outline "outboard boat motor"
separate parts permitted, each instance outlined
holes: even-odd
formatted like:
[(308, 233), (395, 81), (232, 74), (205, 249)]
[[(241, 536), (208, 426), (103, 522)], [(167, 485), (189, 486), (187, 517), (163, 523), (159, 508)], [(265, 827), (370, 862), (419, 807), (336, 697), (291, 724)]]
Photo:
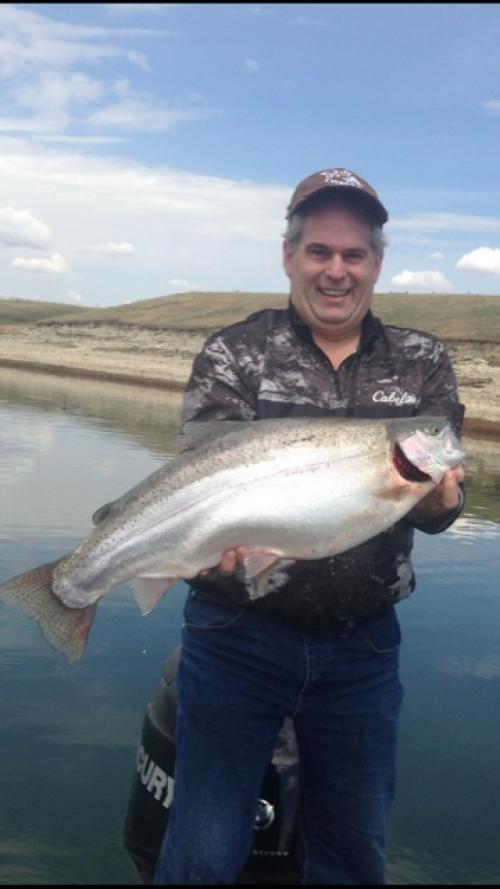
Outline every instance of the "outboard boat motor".
[[(167, 824), (173, 796), (174, 782), (176, 704), (176, 680), (180, 646), (176, 646), (163, 664), (160, 686), (154, 699), (147, 705), (126, 818), (124, 833), (125, 847), (131, 856), (144, 883), (152, 883), (157, 857)], [(300, 882), (301, 862), (297, 815), (299, 794), (298, 773), (298, 755), (293, 722), (285, 719), (261, 788), (254, 823), (254, 840), (252, 850), (238, 882), (253, 884), (294, 884)]]

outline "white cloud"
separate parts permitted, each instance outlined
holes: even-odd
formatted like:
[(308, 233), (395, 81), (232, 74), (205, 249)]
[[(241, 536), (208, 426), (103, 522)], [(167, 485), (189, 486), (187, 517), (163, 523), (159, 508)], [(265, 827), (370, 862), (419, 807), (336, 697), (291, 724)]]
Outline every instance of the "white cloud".
[(176, 263), (203, 268), (214, 268), (214, 263), (213, 259), (202, 258), (195, 249), (188, 250), (184, 245), (171, 256), (174, 263)]
[[(0, 22), (0, 75), (12, 82), (3, 95), (0, 131), (21, 133), (26, 132), (32, 136), (49, 134), (55, 138), (73, 125), (80, 124), (83, 135), (70, 134), (81, 141), (89, 135), (87, 127), (152, 132), (168, 131), (185, 122), (203, 120), (215, 114), (203, 108), (200, 100), (190, 99), (169, 103), (147, 92), (135, 92), (123, 73), (113, 79), (100, 79), (80, 70), (67, 70), (87, 63), (93, 65), (122, 60), (149, 72), (148, 60), (144, 54), (121, 45), (121, 38), (150, 37), (155, 38), (173, 33), (156, 28), (152, 30), (92, 27), (54, 20), (36, 11), (13, 4), (3, 4)], [(147, 4), (140, 7), (142, 13)]]
[[(125, 58), (131, 63), (145, 70), (150, 70), (145, 54), (134, 50), (128, 50), (105, 42), (117, 36), (117, 32), (112, 29), (90, 27), (57, 21), (17, 4), (2, 4), (1, 16), (3, 31), (0, 37), (0, 74), (10, 77), (16, 74), (31, 73), (37, 69), (49, 69), (64, 68), (82, 62), (95, 62), (118, 58)], [(127, 32), (121, 32), (125, 37)]]
[[(165, 228), (172, 226), (175, 233), (188, 223), (193, 235), (197, 236), (202, 232), (214, 237), (243, 236), (254, 241), (276, 243), (283, 228), (284, 208), (290, 197), (291, 187), (259, 184), (250, 180), (241, 181), (234, 179), (190, 173), (159, 165), (147, 166), (131, 159), (109, 158), (67, 152), (54, 147), (46, 148), (21, 139), (0, 139), (0, 179), (5, 194), (36, 194), (40, 202), (50, 211), (52, 224), (55, 218), (60, 220), (60, 229), (87, 233), (75, 246), (81, 247), (88, 239), (88, 232), (100, 230), (102, 235), (96, 237), (96, 243), (106, 243), (106, 233), (102, 234), (102, 227), (117, 229), (124, 219), (140, 220), (140, 232), (144, 238), (146, 224), (148, 241), (158, 240), (165, 256)], [(201, 260), (199, 241), (175, 237), (175, 252), (182, 247), (196, 253)], [(137, 232), (129, 239), (137, 246)]]
[(200, 288), (200, 285), (196, 283), (187, 281), (187, 280), (180, 278), (174, 278), (169, 279), (168, 284), (178, 290), (196, 290)]
[[(265, 184), (256, 181), (195, 174), (158, 164), (147, 164), (125, 157), (107, 157), (88, 152), (71, 152), (58, 145), (47, 146), (27, 139), (0, 138), (0, 174), (4, 204), (29, 208), (31, 213), (48, 224), (57, 237), (56, 250), (71, 262), (71, 283), (62, 275), (20, 275), (20, 269), (8, 265), (3, 274), (3, 289), (15, 296), (65, 301), (69, 286), (86, 295), (87, 303), (104, 305), (161, 295), (170, 276), (194, 283), (193, 275), (201, 269), (203, 289), (260, 290), (263, 276), (270, 291), (287, 287), (280, 260), (280, 236), (284, 227), (284, 211), (293, 186)], [(133, 244), (134, 255), (115, 258), (113, 275), (108, 275), (110, 256), (83, 248), (112, 242)], [(258, 249), (259, 263), (254, 261)]]
[(0, 207), (0, 243), (10, 246), (20, 246), (36, 248), (46, 248), (52, 241), (52, 234), (50, 230), (45, 224), (26, 209), (16, 209), (10, 206)]
[(481, 103), (482, 107), (483, 107), (487, 110), (492, 111), (498, 113), (500, 112), (500, 99), (494, 100), (486, 100)]
[(47, 134), (41, 133), (36, 135), (38, 140), (47, 143), (59, 143), (71, 145), (84, 144), (104, 145), (118, 143), (127, 143), (131, 141), (128, 137), (102, 136), (71, 135), (73, 136), (49, 133)]
[(158, 101), (149, 95), (142, 98), (131, 97), (120, 102), (108, 105), (94, 112), (86, 118), (85, 123), (97, 127), (122, 127), (129, 130), (136, 130), (152, 132), (168, 131), (182, 123), (205, 119), (210, 116), (210, 112), (199, 107), (190, 107), (180, 108), (169, 106), (164, 102)]
[(500, 275), (500, 249), (496, 248), (480, 247), (461, 257), (457, 263), (457, 268), (464, 271), (470, 271), (488, 274)]
[(63, 129), (67, 126), (69, 119), (67, 115), (63, 113), (53, 113), (45, 116), (19, 117), (4, 117), (0, 118), (0, 130), (2, 131), (34, 134)]
[(441, 261), (445, 259), (445, 254), (440, 251), (435, 251), (429, 255), (429, 258), (435, 261)]
[(320, 19), (307, 16), (301, 15), (293, 18), (293, 24), (303, 27), (325, 27), (325, 22)]
[(421, 289), (442, 292), (449, 292), (453, 290), (453, 286), (440, 271), (431, 270), (417, 271), (404, 270), (400, 273), (392, 277), (391, 282), (392, 286), (408, 289)]
[(252, 72), (256, 72), (260, 70), (261, 66), (261, 62), (258, 60), (252, 58), (248, 58), (244, 60), (244, 66), (246, 70)]
[(68, 267), (66, 261), (62, 255), (54, 252), (50, 258), (39, 258), (41, 259), (17, 257), (11, 263), (13, 268), (26, 271), (39, 272), (55, 275), (59, 275), (65, 272)]
[(92, 251), (110, 256), (115, 256), (132, 255), (135, 251), (134, 245), (129, 242), (107, 242), (102, 244), (101, 244), (94, 247), (86, 248)]
[(162, 14), (168, 9), (174, 8), (180, 4), (173, 3), (113, 3), (109, 4), (105, 4), (107, 12), (114, 16), (126, 16), (146, 13), (151, 14)]
[(407, 230), (426, 231), (439, 231), (443, 230), (458, 231), (471, 231), (475, 232), (500, 231), (500, 217), (488, 217), (472, 215), (447, 213), (425, 213), (404, 217), (395, 217), (389, 222), (387, 227), (390, 232)]
[(240, 7), (238, 11), (248, 15), (259, 16), (266, 16), (270, 14), (273, 10), (270, 5), (256, 4), (245, 4)]
[(84, 74), (79, 72), (63, 76), (51, 72), (43, 75), (34, 82), (21, 84), (11, 93), (19, 104), (36, 110), (41, 108), (45, 111), (49, 109), (61, 109), (71, 104), (83, 104), (95, 101), (103, 96), (105, 88), (103, 83)]
[(74, 290), (69, 290), (67, 293), (67, 299), (72, 303), (79, 305), (83, 305), (86, 301), (84, 297), (78, 292)]
[[(21, 115), (0, 117), (0, 131), (35, 134), (47, 141), (57, 141), (97, 143), (125, 141), (117, 136), (66, 136), (59, 134), (71, 124), (103, 128), (110, 127), (132, 131), (151, 132), (169, 131), (182, 124), (206, 119), (221, 113), (201, 107), (199, 95), (187, 100), (184, 105), (174, 105), (158, 99), (149, 93), (133, 92), (127, 79), (123, 78), (107, 85), (80, 74), (76, 74), (66, 79), (58, 76), (47, 76), (36, 82), (25, 85), (12, 94), (18, 99), (17, 106), (31, 107), (33, 113), (30, 117)], [(78, 116), (78, 105), (94, 104), (106, 97), (106, 103), (89, 112), (85, 111)], [(110, 95), (114, 98), (109, 102)]]

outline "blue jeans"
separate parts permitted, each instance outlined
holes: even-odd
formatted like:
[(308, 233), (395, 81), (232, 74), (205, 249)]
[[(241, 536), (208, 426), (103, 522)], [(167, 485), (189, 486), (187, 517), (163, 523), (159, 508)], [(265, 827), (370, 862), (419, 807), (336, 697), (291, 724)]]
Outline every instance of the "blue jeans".
[(154, 884), (235, 884), (252, 848), (254, 819), (261, 785), (285, 716), (294, 720), (300, 759), (300, 830), (304, 857), (303, 884), (380, 884), (385, 882), (385, 829), (394, 791), (397, 736), (402, 690), (398, 674), (400, 631), (394, 608), (383, 616), (348, 628), (342, 635), (332, 632), (301, 633), (281, 621), (256, 611), (237, 611), (201, 600), (191, 592), (186, 604), (178, 679), (179, 702), (176, 741), (175, 792), (168, 827), (159, 855)]

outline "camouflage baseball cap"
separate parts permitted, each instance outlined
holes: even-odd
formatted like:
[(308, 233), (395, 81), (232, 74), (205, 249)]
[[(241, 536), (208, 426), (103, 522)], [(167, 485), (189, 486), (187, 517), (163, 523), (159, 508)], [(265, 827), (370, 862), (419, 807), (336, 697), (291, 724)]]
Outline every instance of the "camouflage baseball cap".
[(385, 224), (388, 220), (388, 212), (380, 201), (376, 192), (365, 180), (355, 173), (344, 168), (332, 168), (314, 173), (303, 180), (297, 185), (287, 209), (287, 218), (289, 218), (308, 200), (321, 192), (326, 192), (332, 188), (345, 190), (363, 195), (366, 200), (366, 205), (379, 225)]

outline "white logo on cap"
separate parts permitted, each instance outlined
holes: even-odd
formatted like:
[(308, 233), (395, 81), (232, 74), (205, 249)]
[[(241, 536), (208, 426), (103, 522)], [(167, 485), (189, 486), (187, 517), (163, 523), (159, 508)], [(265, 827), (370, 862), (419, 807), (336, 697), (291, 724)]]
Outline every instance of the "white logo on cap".
[(361, 187), (362, 189), (362, 185), (358, 178), (349, 171), (343, 168), (342, 168), (331, 171), (323, 171), (319, 174), (325, 178), (325, 185), (335, 185), (339, 184), (348, 186)]

